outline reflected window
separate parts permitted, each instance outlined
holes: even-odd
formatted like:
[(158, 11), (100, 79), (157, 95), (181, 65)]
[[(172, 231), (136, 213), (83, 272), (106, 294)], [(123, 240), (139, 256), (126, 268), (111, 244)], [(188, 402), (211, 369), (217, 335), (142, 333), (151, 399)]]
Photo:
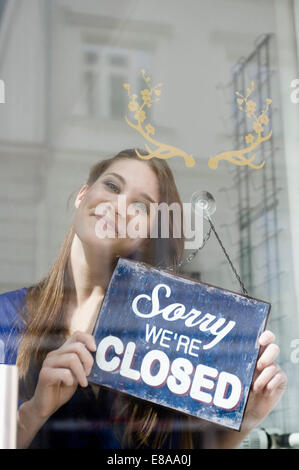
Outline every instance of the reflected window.
[(1, 23), (4, 12), (7, 2), (7, 0), (0, 0), (0, 21)]
[(132, 90), (138, 94), (146, 86), (141, 76), (141, 69), (143, 68), (150, 71), (152, 66), (152, 55), (149, 51), (145, 51), (133, 49), (119, 48), (90, 43), (84, 43), (82, 46), (82, 67), (83, 71), (82, 76), (82, 91), (79, 104), (74, 112), (78, 115), (94, 118), (101, 118), (115, 120), (123, 119), (127, 112), (128, 97), (126, 92), (123, 87), (123, 83), (130, 83)]

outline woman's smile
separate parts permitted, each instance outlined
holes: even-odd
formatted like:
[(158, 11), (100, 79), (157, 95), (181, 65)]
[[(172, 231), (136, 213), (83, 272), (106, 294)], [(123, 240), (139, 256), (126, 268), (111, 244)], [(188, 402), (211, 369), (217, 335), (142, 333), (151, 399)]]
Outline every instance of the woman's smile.
[(114, 221), (110, 218), (105, 215), (99, 215), (95, 214), (95, 218), (98, 220), (102, 220), (102, 229), (106, 231), (110, 229), (117, 237), (118, 235), (118, 228)]

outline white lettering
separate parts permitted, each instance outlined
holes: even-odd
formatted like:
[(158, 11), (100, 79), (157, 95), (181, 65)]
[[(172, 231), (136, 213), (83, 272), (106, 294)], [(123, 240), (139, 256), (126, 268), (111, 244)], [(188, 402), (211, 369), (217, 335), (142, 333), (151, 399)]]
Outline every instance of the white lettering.
[[(232, 410), (239, 402), (241, 396), (242, 390), (242, 385), (238, 377), (232, 374), (225, 372), (221, 372), (219, 376), (218, 382), (214, 397), (214, 402), (215, 406), (228, 410)], [(226, 398), (227, 391), (229, 384), (231, 387), (231, 391), (230, 395)]]
[[(159, 305), (158, 292), (161, 287), (165, 288), (166, 292), (165, 297), (169, 297), (171, 293), (171, 290), (168, 285), (162, 284), (160, 284), (154, 287), (151, 298), (150, 296), (145, 294), (141, 294), (135, 297), (132, 303), (132, 308), (134, 313), (138, 316), (144, 318), (151, 318), (161, 313), (159, 310)], [(138, 301), (143, 298), (152, 302), (152, 311), (148, 314), (144, 314), (138, 311), (137, 306)]]
[(188, 352), (188, 347), (190, 342), (190, 338), (184, 335), (180, 335), (178, 341), (176, 351), (179, 351), (180, 347), (182, 346), (184, 349), (185, 354), (189, 353)]
[(186, 326), (191, 327), (196, 326), (202, 322), (204, 318), (200, 319), (198, 322), (194, 321), (202, 315), (202, 312), (193, 308), (192, 308), (189, 313), (188, 313), (181, 318), (186, 319), (185, 324)]
[[(172, 211), (174, 224), (173, 225), (173, 233), (170, 235), (174, 238), (181, 238), (181, 208), (180, 203), (174, 202), (169, 205), (165, 202), (159, 203), (151, 203), (150, 208), (150, 215), (151, 219), (155, 217), (157, 221), (159, 216), (158, 213), (160, 212), (161, 219), (160, 228), (160, 234), (161, 238), (169, 238), (169, 229), (170, 225), (169, 220), (169, 212)], [(150, 238), (158, 238), (158, 232), (159, 224), (157, 223), (151, 225), (150, 232)]]
[(206, 327), (206, 329), (202, 329), (202, 325), (199, 327), (201, 331), (208, 331), (215, 336), (215, 339), (213, 340), (208, 344), (203, 346), (203, 349), (209, 349), (211, 348), (222, 340), (232, 329), (235, 326), (236, 322), (234, 321), (229, 321), (227, 325), (221, 330), (217, 329), (217, 325), (218, 327), (224, 324), (226, 320), (224, 319), (220, 319), (213, 324), (210, 328)]
[[(145, 294), (141, 294), (135, 297), (132, 303), (132, 310), (138, 317), (145, 318), (152, 318), (161, 314), (164, 320), (169, 321), (185, 320), (185, 325), (190, 328), (199, 325), (199, 330), (203, 332), (208, 332), (216, 337), (211, 342), (203, 346), (203, 349), (210, 349), (221, 341), (232, 329), (236, 323), (235, 321), (230, 321), (225, 325), (227, 319), (223, 318), (216, 319), (216, 316), (209, 313), (207, 313), (198, 320), (198, 319), (202, 314), (202, 312), (193, 308), (186, 314), (186, 307), (180, 303), (174, 303), (160, 309), (159, 296), (159, 290), (165, 290), (165, 297), (169, 298), (171, 294), (171, 288), (166, 284), (157, 284), (153, 289), (151, 296)], [(142, 313), (138, 308), (138, 302), (142, 299), (151, 302), (152, 310), (148, 313)]]
[(170, 375), (167, 380), (167, 384), (170, 391), (177, 395), (182, 395), (186, 394), (189, 390), (191, 384), (191, 380), (190, 376), (193, 372), (194, 368), (192, 364), (188, 359), (180, 358), (176, 358), (173, 362), (171, 366), (171, 373), (174, 375)]
[(115, 352), (119, 355), (123, 353), (124, 347), (122, 341), (118, 337), (112, 336), (107, 336), (99, 343), (96, 355), (96, 362), (101, 370), (108, 372), (114, 372), (119, 368), (121, 360), (117, 357), (114, 357), (109, 361), (106, 360), (107, 353), (109, 349), (114, 348)]
[[(156, 350), (152, 350), (147, 353), (144, 357), (141, 367), (141, 376), (144, 382), (149, 385), (153, 387), (160, 387), (166, 380), (168, 376), (170, 367), (170, 361), (167, 355), (162, 351)], [(152, 370), (157, 362), (159, 363), (159, 369), (155, 376), (152, 374)]]
[(5, 104), (5, 84), (3, 80), (0, 80), (0, 104)]
[(132, 238), (146, 238), (147, 236), (147, 224), (144, 223), (144, 218), (145, 220), (144, 213), (145, 215), (144, 209), (140, 209), (133, 204), (130, 204), (127, 211), (128, 215), (132, 215), (133, 216), (128, 223), (127, 228), (127, 232), (129, 237)]
[(198, 353), (197, 353), (192, 350), (200, 350), (200, 343), (203, 341), (192, 338), (188, 352), (188, 354), (194, 356), (194, 357), (198, 357)]
[[(162, 337), (161, 335), (160, 345), (163, 347), (168, 348), (170, 347), (169, 344), (163, 342), (166, 341), (171, 341), (171, 336), (173, 333), (172, 331), (168, 330), (163, 330)], [(167, 338), (167, 334), (169, 335)]]
[(299, 101), (299, 96), (298, 98), (299, 90), (299, 79), (294, 79), (293, 81), (292, 79), (291, 86), (293, 88), (295, 88), (296, 89), (292, 91), (290, 97), (292, 103), (297, 104)]
[[(95, 212), (95, 216), (100, 217), (97, 221), (95, 225), (95, 232), (97, 237), (101, 239), (102, 238), (116, 238), (115, 223), (115, 212), (112, 204), (108, 202), (104, 202), (97, 205)], [(112, 223), (107, 224), (106, 216), (107, 216)]]
[(151, 340), (153, 344), (157, 344), (156, 343), (161, 335), (163, 330), (163, 328), (160, 328), (157, 333), (157, 331), (156, 326), (153, 326), (150, 331), (149, 327), (150, 328), (149, 324), (146, 324), (146, 342), (148, 342)]
[(295, 364), (299, 362), (299, 339), (293, 339), (291, 342), (291, 348), (295, 348), (294, 349), (291, 353), (291, 358), (290, 356), (291, 362)]
[[(217, 369), (203, 364), (198, 364), (196, 368), (189, 359), (179, 357), (174, 359), (172, 363), (166, 353), (160, 350), (152, 350), (146, 353), (141, 362), (140, 371), (133, 369), (134, 357), (136, 353), (136, 344), (132, 342), (128, 342), (126, 348), (120, 339), (114, 336), (108, 336), (103, 339), (99, 343), (96, 355), (96, 362), (100, 369), (106, 372), (115, 373), (118, 369), (121, 376), (133, 381), (143, 380), (144, 383), (151, 387), (160, 387), (167, 385), (168, 389), (176, 395), (181, 396), (188, 394), (192, 399), (209, 405), (214, 404), (216, 407), (227, 410), (231, 410), (237, 407), (240, 403), (243, 390), (241, 382), (238, 377), (230, 373), (222, 371), (218, 373)], [(115, 356), (108, 360), (107, 356), (110, 349), (114, 350), (115, 354), (122, 357)]]
[[(191, 227), (192, 213), (192, 208), (191, 204), (187, 203), (183, 203), (184, 213), (184, 218), (183, 222), (185, 241), (185, 249), (195, 249), (203, 245), (203, 206), (198, 205), (194, 214), (195, 229), (192, 231)], [(190, 239), (192, 241), (186, 241)], [(191, 239), (194, 238), (194, 240)]]
[(214, 368), (200, 364), (196, 368), (192, 386), (190, 391), (190, 395), (194, 400), (210, 404), (212, 403), (212, 394), (202, 391), (202, 387), (208, 390), (213, 390), (215, 386), (214, 381), (205, 377), (208, 376), (214, 378), (218, 377), (218, 371)]
[(140, 372), (133, 369), (132, 366), (134, 355), (136, 350), (136, 346), (134, 342), (129, 342), (125, 350), (123, 359), (120, 370), (120, 375), (124, 377), (128, 378), (134, 381), (139, 381), (140, 379)]

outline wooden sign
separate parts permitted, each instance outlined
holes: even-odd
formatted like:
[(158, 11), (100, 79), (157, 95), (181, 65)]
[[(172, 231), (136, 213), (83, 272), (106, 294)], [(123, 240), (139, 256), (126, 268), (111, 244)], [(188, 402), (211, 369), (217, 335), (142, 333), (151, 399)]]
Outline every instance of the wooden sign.
[(264, 329), (271, 305), (265, 302), (156, 269), (145, 264), (123, 259), (119, 259), (108, 288), (94, 331), (97, 347), (94, 364), (89, 377), (90, 381), (169, 408), (237, 430), (240, 429), (259, 349), (258, 338)]

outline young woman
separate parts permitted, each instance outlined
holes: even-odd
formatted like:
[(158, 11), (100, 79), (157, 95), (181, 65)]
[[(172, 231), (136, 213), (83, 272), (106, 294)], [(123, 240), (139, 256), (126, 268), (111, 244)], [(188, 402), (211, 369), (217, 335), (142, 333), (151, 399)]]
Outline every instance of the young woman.
[[(260, 337), (261, 350), (242, 426), (241, 432), (230, 431), (198, 419), (193, 419), (120, 393), (89, 385), (86, 378), (90, 373), (96, 348), (92, 333), (107, 287), (118, 257), (130, 258), (165, 267), (178, 263), (183, 253), (183, 238), (171, 238), (174, 221), (170, 221), (170, 238), (150, 238), (150, 224), (154, 222), (149, 207), (151, 203), (181, 203), (171, 171), (165, 161), (157, 159), (143, 160), (136, 156), (135, 150), (126, 150), (111, 158), (100, 162), (91, 169), (88, 180), (77, 195), (72, 223), (56, 260), (46, 277), (36, 285), (0, 295), (0, 337), (5, 344), (5, 362), (18, 364), (20, 377), (20, 404), (18, 412), (18, 448), (47, 448), (61, 447), (102, 448), (190, 448), (194, 447), (231, 448), (237, 447), (247, 434), (263, 420), (278, 402), (286, 386), (286, 376), (274, 362), (279, 352), (272, 332), (266, 331)], [(138, 207), (138, 221), (149, 236), (145, 237), (120, 237), (132, 215), (125, 218), (118, 205), (120, 195), (125, 197), (126, 204)], [(96, 225), (99, 221), (113, 235), (105, 238), (98, 235)], [(106, 215), (98, 215), (97, 207), (107, 204)]]

